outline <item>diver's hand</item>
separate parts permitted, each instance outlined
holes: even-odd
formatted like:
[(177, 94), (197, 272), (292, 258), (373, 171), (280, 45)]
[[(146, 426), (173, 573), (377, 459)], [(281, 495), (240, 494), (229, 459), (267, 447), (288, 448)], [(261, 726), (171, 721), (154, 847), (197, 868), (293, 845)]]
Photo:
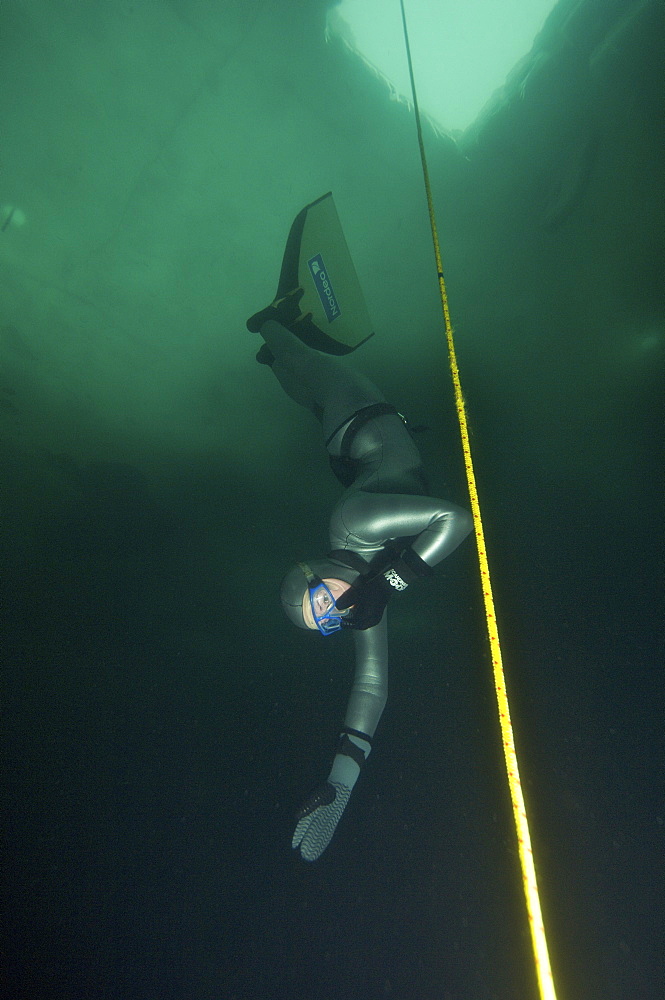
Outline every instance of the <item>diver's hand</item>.
[(298, 821), (292, 841), (293, 849), (299, 848), (303, 860), (314, 861), (321, 855), (331, 840), (351, 793), (352, 789), (338, 782), (326, 781), (317, 788), (298, 811), (296, 817)]
[(396, 592), (405, 590), (412, 582), (431, 573), (431, 568), (410, 548), (405, 550), (400, 556), (393, 558), (388, 566), (375, 574), (368, 577), (362, 578), (337, 599), (336, 605), (339, 610), (350, 608), (349, 613), (342, 618), (342, 627), (365, 630), (379, 623), (391, 596)]
[(349, 607), (348, 613), (341, 618), (342, 627), (360, 630), (365, 630), (372, 627), (380, 622), (388, 602), (394, 592), (390, 586), (385, 580), (383, 574), (378, 574), (358, 586), (357, 583), (336, 600), (336, 607), (341, 610)]
[(348, 801), (361, 769), (371, 749), (370, 737), (355, 730), (344, 730), (341, 735), (334, 761), (327, 780), (317, 787), (296, 814), (297, 824), (292, 841), (293, 849), (299, 848), (303, 860), (315, 861), (328, 846)]

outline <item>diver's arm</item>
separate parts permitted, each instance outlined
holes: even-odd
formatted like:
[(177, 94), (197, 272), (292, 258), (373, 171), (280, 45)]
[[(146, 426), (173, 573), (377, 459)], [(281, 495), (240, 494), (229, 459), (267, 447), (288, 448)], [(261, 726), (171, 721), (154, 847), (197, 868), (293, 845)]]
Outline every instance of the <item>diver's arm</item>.
[[(350, 614), (342, 620), (342, 626), (360, 631), (371, 629), (381, 620), (390, 597), (396, 592), (404, 591), (413, 582), (432, 573), (434, 566), (457, 547), (470, 531), (472, 520), (468, 513), (452, 503), (418, 495), (374, 494), (359, 491), (344, 498), (335, 511), (331, 520), (331, 536), (335, 539), (335, 528), (342, 524), (346, 532), (344, 544), (367, 558), (372, 552), (376, 553), (373, 573), (364, 576), (336, 601), (340, 610), (351, 608)], [(404, 547), (395, 549), (395, 543), (401, 539)], [(384, 549), (388, 549), (383, 562), (379, 559)]]
[(411, 514), (417, 523), (419, 518), (427, 519), (427, 524), (423, 527), (409, 547), (430, 568), (435, 566), (457, 548), (472, 530), (473, 522), (470, 512), (448, 501), (436, 500), (424, 497), (413, 499), (429, 501), (432, 506), (428, 509), (426, 503)]
[(446, 500), (419, 495), (369, 493), (359, 490), (343, 497), (333, 512), (330, 526), (332, 547), (336, 549), (350, 548), (369, 559), (392, 539), (411, 538), (410, 549), (430, 568), (435, 566), (458, 546), (470, 532), (473, 519), (468, 511)]
[(356, 671), (352, 690), (347, 707), (344, 725), (330, 772), (326, 781), (319, 786), (300, 809), (292, 846), (299, 849), (304, 860), (315, 861), (328, 846), (358, 778), (362, 767), (371, 750), (371, 738), (374, 734), (387, 699), (387, 624), (385, 613), (380, 622), (372, 628), (362, 632), (355, 632)]
[(385, 612), (379, 623), (373, 627), (364, 631), (353, 631), (356, 665), (354, 681), (345, 716), (345, 726), (373, 738), (387, 700), (388, 669), (387, 618)]

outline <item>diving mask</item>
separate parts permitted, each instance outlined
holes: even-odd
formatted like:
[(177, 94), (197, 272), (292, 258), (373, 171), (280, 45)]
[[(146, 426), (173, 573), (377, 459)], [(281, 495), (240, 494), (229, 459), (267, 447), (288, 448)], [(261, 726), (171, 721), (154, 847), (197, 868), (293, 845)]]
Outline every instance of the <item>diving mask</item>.
[(308, 591), (303, 601), (303, 605), (308, 602), (314, 624), (321, 634), (326, 636), (338, 631), (343, 627), (342, 618), (349, 612), (350, 608), (342, 610), (336, 609), (335, 599), (328, 585), (312, 571), (306, 563), (298, 563), (307, 580)]

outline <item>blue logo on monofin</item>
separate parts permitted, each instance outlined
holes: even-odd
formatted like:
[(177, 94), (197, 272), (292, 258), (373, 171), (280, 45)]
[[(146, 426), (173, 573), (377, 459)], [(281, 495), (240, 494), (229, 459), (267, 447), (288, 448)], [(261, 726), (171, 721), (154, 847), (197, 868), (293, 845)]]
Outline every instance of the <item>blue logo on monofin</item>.
[(321, 254), (318, 254), (307, 261), (308, 265), (313, 280), (326, 315), (329, 322), (332, 322), (342, 314), (337, 300)]

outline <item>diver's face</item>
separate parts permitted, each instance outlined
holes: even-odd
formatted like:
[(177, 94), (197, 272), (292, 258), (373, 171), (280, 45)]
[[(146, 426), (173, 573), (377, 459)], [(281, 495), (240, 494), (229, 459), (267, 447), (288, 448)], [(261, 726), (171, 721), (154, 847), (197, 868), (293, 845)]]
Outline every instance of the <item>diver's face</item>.
[[(334, 578), (324, 578), (323, 581), (330, 591), (335, 601), (352, 586), (348, 583)], [(303, 618), (306, 624), (309, 629), (318, 630), (312, 614), (309, 591), (307, 589), (303, 597), (302, 608)], [(328, 609), (326, 606), (317, 607), (317, 613), (323, 616)]]

